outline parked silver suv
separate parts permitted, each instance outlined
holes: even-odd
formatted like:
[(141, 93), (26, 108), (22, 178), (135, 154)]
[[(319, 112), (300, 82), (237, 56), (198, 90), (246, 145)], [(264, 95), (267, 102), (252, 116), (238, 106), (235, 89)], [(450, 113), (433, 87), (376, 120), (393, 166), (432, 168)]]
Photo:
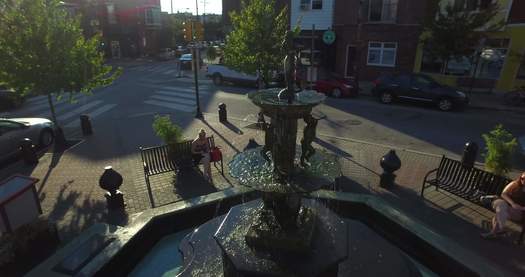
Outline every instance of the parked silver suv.
[(31, 139), (36, 144), (41, 147), (45, 147), (52, 144), (54, 140), (54, 125), (52, 121), (44, 118), (0, 118), (0, 161), (4, 160), (17, 154), (18, 147), (22, 139), (27, 138)]

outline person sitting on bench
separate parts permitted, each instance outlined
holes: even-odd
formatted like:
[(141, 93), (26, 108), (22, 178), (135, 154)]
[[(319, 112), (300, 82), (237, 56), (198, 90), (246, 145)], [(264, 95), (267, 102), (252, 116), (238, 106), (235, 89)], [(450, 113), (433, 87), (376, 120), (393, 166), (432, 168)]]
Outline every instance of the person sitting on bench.
[(211, 183), (213, 183), (212, 179), (210, 161), (211, 161), (210, 152), (210, 148), (207, 137), (206, 138), (206, 133), (204, 129), (200, 129), (197, 138), (192, 142), (191, 149), (194, 163), (197, 165), (202, 162), (204, 169), (204, 175), (207, 180)]
[(521, 221), (525, 213), (525, 171), (517, 179), (511, 182), (506, 186), (501, 194), (501, 196), (492, 202), (492, 207), (496, 213), (492, 221), (492, 228), (490, 232), (482, 234), (482, 238), (489, 239), (494, 238), (504, 233), (505, 222), (508, 220)]

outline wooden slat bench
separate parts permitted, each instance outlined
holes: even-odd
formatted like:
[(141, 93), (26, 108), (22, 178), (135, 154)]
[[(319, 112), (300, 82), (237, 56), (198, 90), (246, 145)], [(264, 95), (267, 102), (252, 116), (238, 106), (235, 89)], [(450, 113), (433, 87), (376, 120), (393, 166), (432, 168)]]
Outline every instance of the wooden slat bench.
[[(172, 145), (173, 151), (172, 158), (170, 158), (170, 146), (166, 145), (151, 147), (139, 147), (142, 159), (144, 174), (148, 192), (152, 207), (155, 207), (149, 178), (152, 176), (178, 170), (185, 168), (199, 166), (193, 160), (191, 148), (192, 140), (186, 140), (186, 141)], [(218, 169), (217, 163), (220, 163), (220, 172), (224, 176), (222, 156), (219, 161), (213, 161), (214, 166)], [(208, 137), (208, 142), (210, 146), (210, 149), (215, 147), (214, 136)]]
[[(443, 156), (438, 167), (428, 172), (424, 178), (421, 191), (421, 197), (424, 197), (424, 190), (429, 187), (434, 186), (437, 190), (441, 189), (477, 205), (491, 210), (491, 207), (486, 206), (480, 202), (480, 197), (488, 195), (500, 195), (505, 187), (511, 180), (505, 177), (495, 175), (491, 173), (474, 167), (472, 168), (464, 167), (460, 161), (454, 160)], [(518, 243), (522, 243), (525, 231), (525, 213), (521, 222), (522, 228)]]

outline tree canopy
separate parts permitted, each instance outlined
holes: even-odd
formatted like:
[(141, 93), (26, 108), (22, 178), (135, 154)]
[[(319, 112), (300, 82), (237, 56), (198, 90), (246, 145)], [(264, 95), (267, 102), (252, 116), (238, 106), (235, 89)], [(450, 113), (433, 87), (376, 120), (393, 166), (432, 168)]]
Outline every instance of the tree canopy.
[(279, 12), (275, 10), (275, 0), (248, 0), (242, 2), (242, 8), (240, 13), (234, 12), (230, 14), (233, 29), (226, 39), (226, 45), (224, 51), (224, 58), (225, 64), (234, 69), (249, 74), (254, 74), (260, 72), (264, 82), (269, 83), (272, 71), (280, 69), (285, 53), (281, 48), (281, 43), (286, 33), (288, 24), (287, 11), (285, 7)]
[[(421, 40), (425, 47), (425, 51), (432, 56), (440, 59), (446, 63), (449, 59), (458, 59), (462, 57), (472, 55), (487, 32), (493, 31), (498, 29), (502, 26), (502, 22), (494, 22), (494, 19), (498, 13), (499, 7), (497, 4), (491, 4), (475, 12), (469, 11), (458, 5), (453, 6), (449, 3), (442, 9), (437, 6), (435, 18), (431, 18), (424, 23), (424, 34)], [(434, 5), (439, 5), (439, 1), (432, 1)]]
[(112, 67), (104, 65), (103, 53), (99, 51), (100, 34), (88, 39), (84, 38), (80, 24), (80, 18), (70, 15), (59, 0), (0, 0), (2, 9), (0, 17), (0, 75), (0, 81), (6, 84), (21, 94), (47, 94), (52, 112), (54, 121), (56, 121), (51, 99), (51, 93), (58, 95), (65, 92), (90, 92), (95, 88), (109, 84), (120, 74), (120, 70), (112, 71)]

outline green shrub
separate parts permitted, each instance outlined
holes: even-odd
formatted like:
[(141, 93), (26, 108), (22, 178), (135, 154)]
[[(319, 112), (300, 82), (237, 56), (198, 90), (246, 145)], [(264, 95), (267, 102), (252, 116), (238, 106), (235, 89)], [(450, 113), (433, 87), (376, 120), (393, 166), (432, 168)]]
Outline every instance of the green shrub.
[(511, 160), (517, 146), (517, 140), (511, 133), (504, 129), (502, 125), (500, 124), (487, 134), (482, 135), (486, 145), (485, 164), (486, 169), (491, 172), (498, 175), (504, 175), (511, 170)]
[(152, 125), (153, 129), (158, 137), (159, 137), (167, 144), (171, 144), (179, 142), (182, 140), (182, 129), (177, 125), (173, 123), (168, 115), (162, 116), (156, 115)]

